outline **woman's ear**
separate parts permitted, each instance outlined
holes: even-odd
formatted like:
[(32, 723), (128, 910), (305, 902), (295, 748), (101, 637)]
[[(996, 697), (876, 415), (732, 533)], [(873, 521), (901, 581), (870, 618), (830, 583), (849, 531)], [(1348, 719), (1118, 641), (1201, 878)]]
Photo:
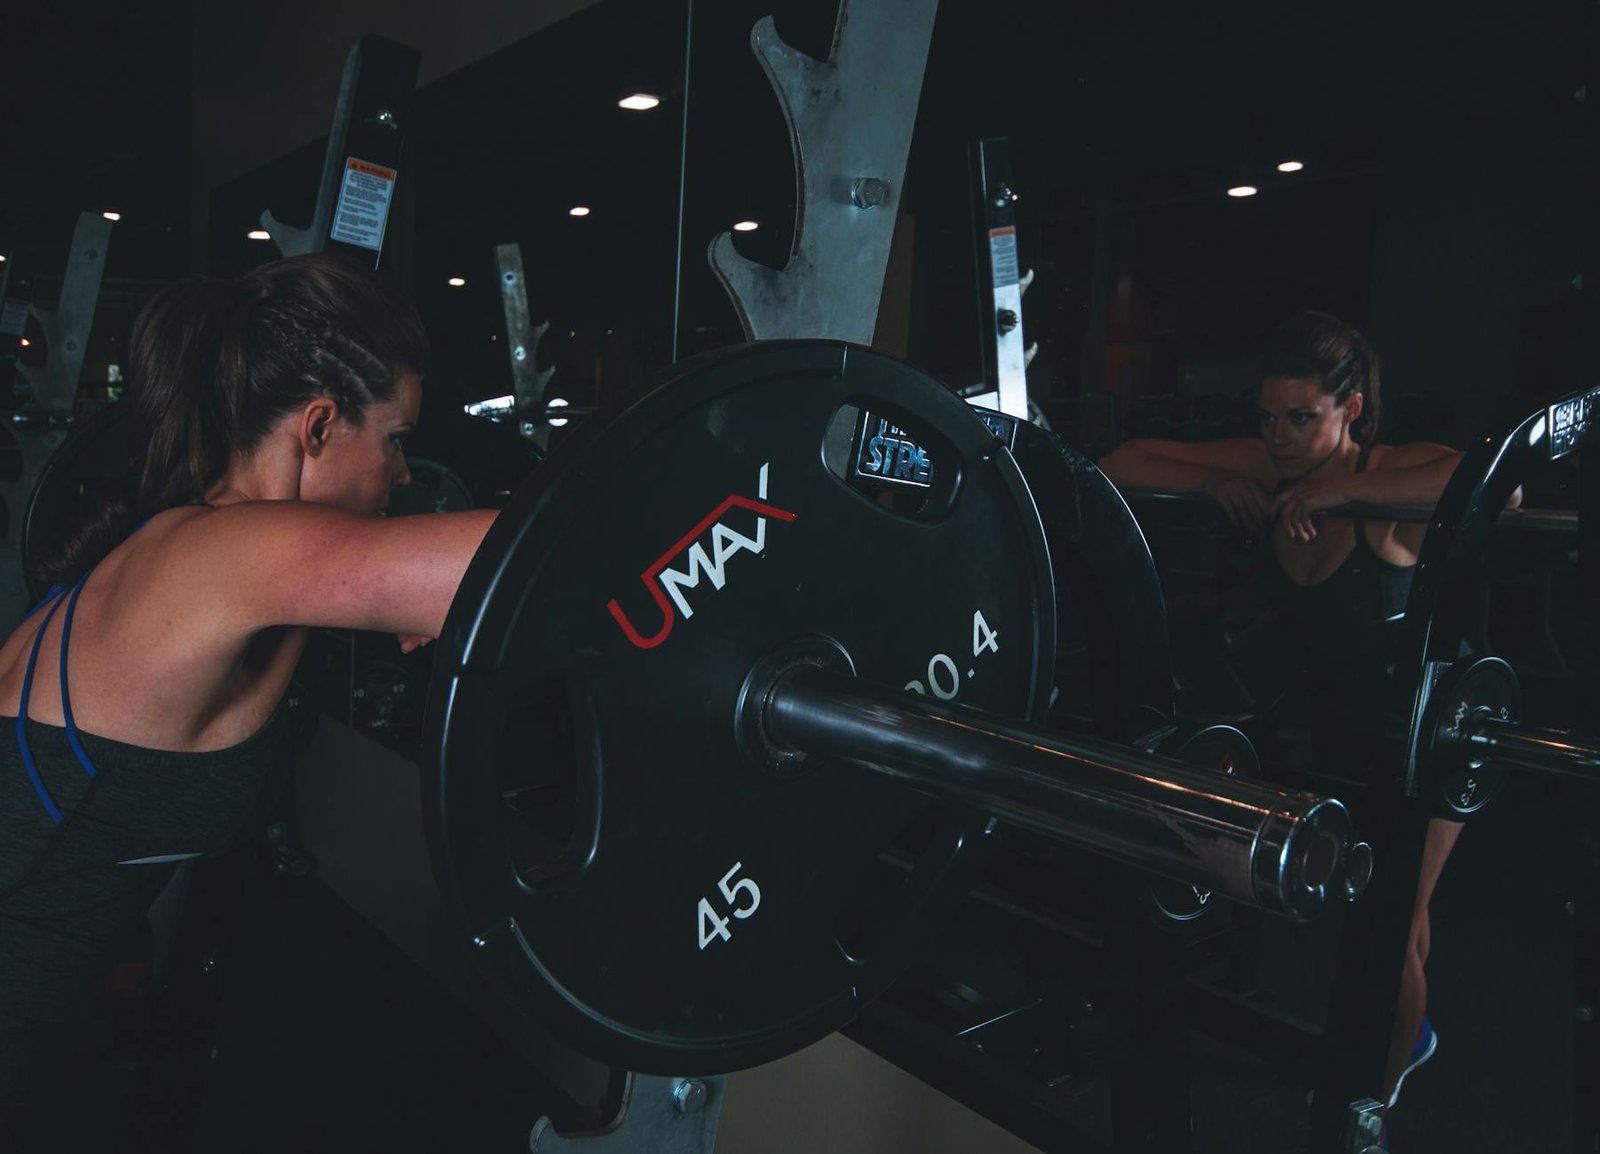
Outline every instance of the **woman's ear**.
[(330, 397), (317, 397), (308, 402), (302, 410), (296, 423), (296, 432), (302, 454), (308, 457), (318, 457), (327, 447), (331, 436), (332, 426), (339, 415), (338, 404)]
[(1353, 392), (1343, 401), (1348, 424), (1353, 425), (1358, 421), (1364, 409), (1364, 394), (1357, 392)]

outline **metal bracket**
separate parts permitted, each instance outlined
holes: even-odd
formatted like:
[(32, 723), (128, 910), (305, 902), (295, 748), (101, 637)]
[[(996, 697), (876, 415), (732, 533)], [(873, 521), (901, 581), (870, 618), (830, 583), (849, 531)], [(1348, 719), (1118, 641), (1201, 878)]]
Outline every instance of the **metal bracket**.
[(105, 266), (105, 260), (113, 224), (97, 213), (83, 212), (75, 227), (57, 308), (51, 311), (31, 306), (30, 311), (43, 330), (47, 341), (47, 361), (42, 370), (18, 361), (17, 370), (30, 387), (36, 407), (50, 413), (70, 414), (75, 402)]
[(539, 370), (536, 366), (536, 353), (549, 326), (548, 321), (533, 326), (530, 317), (522, 255), (518, 243), (497, 245), (495, 250), (505, 322), (508, 353), (510, 357), (515, 411), (521, 435), (542, 450), (548, 449), (551, 426), (545, 415), (545, 389), (554, 372), (553, 368)]
[(1023, 420), (1030, 419), (1025, 368), (1030, 358), (1023, 336), (1022, 299), (1026, 286), (1019, 263), (1015, 206), (1018, 198), (1013, 181), (1008, 138), (991, 138), (977, 142), (973, 178), (974, 218), (979, 231), (976, 265), (981, 282), (979, 286), (981, 344), (986, 384), (994, 399), (978, 402)]
[(1345, 1130), (1341, 1148), (1346, 1154), (1384, 1154), (1379, 1144), (1384, 1118), (1384, 1105), (1375, 1099), (1367, 1098), (1354, 1101), (1348, 1107)]
[[(373, 34), (360, 37), (347, 55), (332, 122), (312, 224), (304, 230), (279, 221), (269, 209), (262, 212), (260, 222), (284, 257), (324, 251), (331, 245), (377, 264), (415, 88), (421, 54), (415, 49)], [(335, 238), (336, 217), (349, 180), (365, 177), (365, 188), (351, 192), (361, 198), (360, 212), (367, 218), (346, 235), (348, 239)], [(347, 177), (348, 169), (361, 165), (355, 178)]]
[(823, 338), (869, 344), (873, 337), (936, 8), (938, 0), (840, 0), (830, 56), (821, 62), (783, 42), (770, 15), (754, 25), (750, 44), (775, 88), (789, 132), (799, 190), (792, 250), (788, 264), (781, 271), (745, 259), (734, 247), (731, 233), (722, 233), (709, 244), (708, 261), (732, 300), (748, 339)]
[(559, 1136), (547, 1118), (541, 1118), (529, 1135), (530, 1154), (713, 1154), (725, 1089), (725, 1077), (675, 1078), (629, 1074), (618, 1116), (605, 1131), (568, 1137)]

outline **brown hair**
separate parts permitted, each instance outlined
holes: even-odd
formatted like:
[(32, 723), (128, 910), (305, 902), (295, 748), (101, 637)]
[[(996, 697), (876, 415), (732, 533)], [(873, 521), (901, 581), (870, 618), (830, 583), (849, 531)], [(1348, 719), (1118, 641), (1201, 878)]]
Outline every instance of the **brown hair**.
[(172, 507), (202, 500), (236, 458), (249, 454), (283, 416), (316, 397), (332, 397), (344, 418), (359, 425), (368, 404), (393, 398), (400, 376), (425, 371), (427, 341), (413, 304), (371, 269), (345, 256), (325, 253), (279, 260), (257, 268), (236, 281), (196, 276), (167, 286), (150, 301), (133, 324), (126, 405), (133, 478), (125, 497), (104, 502), (38, 568), (38, 576), (49, 581), (71, 581), (111, 550), (137, 521)]
[(1265, 344), (1261, 365), (1261, 378), (1316, 378), (1324, 391), (1341, 403), (1353, 393), (1359, 393), (1364, 401), (1361, 414), (1351, 426), (1351, 437), (1357, 444), (1368, 445), (1375, 441), (1382, 416), (1378, 357), (1364, 336), (1353, 327), (1330, 314), (1306, 310), (1297, 313), (1275, 329)]

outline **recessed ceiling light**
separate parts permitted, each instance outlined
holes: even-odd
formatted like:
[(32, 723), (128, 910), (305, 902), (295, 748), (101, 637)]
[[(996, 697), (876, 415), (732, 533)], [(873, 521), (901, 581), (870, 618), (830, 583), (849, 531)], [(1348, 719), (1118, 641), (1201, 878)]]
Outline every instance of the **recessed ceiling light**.
[(743, 220), (736, 223), (732, 226), (734, 231), (743, 232), (752, 232), (758, 230), (759, 226), (758, 222), (751, 220)]
[(618, 101), (618, 106), (624, 109), (638, 111), (644, 111), (654, 109), (661, 103), (660, 98), (654, 95), (645, 93), (634, 93)]
[(1249, 185), (1239, 185), (1231, 187), (1227, 190), (1227, 196), (1235, 198), (1244, 198), (1256, 195), (1258, 191), (1256, 187)]
[(272, 235), (267, 230), (261, 229), (252, 229), (247, 234), (247, 239), (254, 241), (269, 241)]
[(1301, 171), (1304, 167), (1304, 163), (1297, 160), (1287, 160), (1277, 165), (1277, 170), (1282, 173), (1292, 173)]
[(113, 222), (120, 221), (121, 217), (121, 213), (116, 211), (108, 210), (102, 212), (102, 216), (106, 219)]
[(591, 214), (591, 210), (588, 206), (580, 205), (575, 205), (568, 210), (570, 215), (574, 217), (585, 217)]
[(458, 276), (454, 277), (450, 277), (447, 282), (450, 287), (464, 287), (466, 283), (464, 278)]

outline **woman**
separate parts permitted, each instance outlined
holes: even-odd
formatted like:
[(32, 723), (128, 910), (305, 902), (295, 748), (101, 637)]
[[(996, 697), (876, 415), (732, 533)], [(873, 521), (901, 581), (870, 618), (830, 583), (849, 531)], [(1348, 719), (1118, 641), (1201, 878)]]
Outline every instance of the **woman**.
[(272, 770), (284, 761), (282, 698), (312, 626), (393, 631), (407, 650), (439, 634), (458, 583), (495, 515), (487, 511), (382, 519), (392, 486), (409, 482), (402, 443), (418, 417), (426, 344), (415, 310), (370, 270), (333, 256), (314, 256), (270, 263), (234, 283), (199, 278), (163, 289), (134, 325), (128, 399), (138, 484), (136, 509), (113, 508), (67, 543), (48, 574), (64, 584), (0, 646), (0, 709), (14, 734), (0, 741), (0, 1131), (10, 1149), (31, 1091), (70, 1035), (109, 945), (137, 926), (179, 858), (220, 850), (238, 833)]
[[(1360, 332), (1327, 313), (1301, 312), (1273, 332), (1263, 353), (1259, 405), (1261, 436), (1201, 443), (1136, 440), (1121, 445), (1098, 463), (1119, 487), (1207, 494), (1233, 522), (1268, 539), (1273, 558), (1270, 599), (1287, 629), (1285, 650), (1300, 663), (1299, 690), (1317, 707), (1311, 712), (1317, 760), (1326, 773), (1359, 778), (1375, 754), (1386, 670), (1391, 665), (1392, 623), (1402, 616), (1426, 525), (1318, 517), (1326, 509), (1353, 503), (1433, 506), (1458, 462), (1458, 452), (1439, 444), (1379, 445), (1380, 387), (1377, 357)], [(1429, 930), (1428, 905), (1440, 872), (1460, 832), (1461, 824), (1438, 819), (1429, 822), (1384, 1089), (1392, 1106), (1405, 1075), (1432, 1056), (1436, 1041), (1425, 1016)]]

